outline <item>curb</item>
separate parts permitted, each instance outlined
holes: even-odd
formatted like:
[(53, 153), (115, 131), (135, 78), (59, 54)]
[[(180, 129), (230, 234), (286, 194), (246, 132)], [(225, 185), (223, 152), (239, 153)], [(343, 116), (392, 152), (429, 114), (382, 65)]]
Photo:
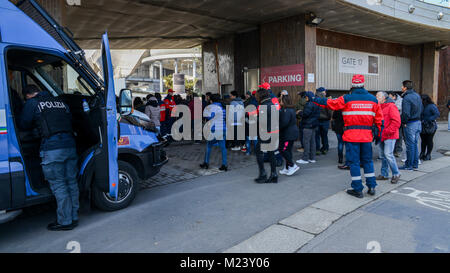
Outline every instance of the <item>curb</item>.
[(345, 216), (370, 203), (375, 201), (394, 190), (418, 178), (450, 166), (450, 157), (443, 157), (430, 161), (424, 162), (421, 166), (419, 171), (404, 171), (399, 184), (381, 183), (377, 188), (377, 194), (374, 198), (365, 196), (362, 200), (347, 195), (344, 191), (335, 194), (317, 202), (284, 219), (240, 243), (224, 251), (223, 253), (293, 253), (297, 252), (310, 241), (330, 227), (334, 223)]

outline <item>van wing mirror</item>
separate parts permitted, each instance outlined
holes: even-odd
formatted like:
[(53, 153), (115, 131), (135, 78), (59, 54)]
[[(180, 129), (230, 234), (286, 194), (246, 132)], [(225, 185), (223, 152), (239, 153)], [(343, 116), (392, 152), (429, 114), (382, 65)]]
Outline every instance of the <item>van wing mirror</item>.
[(119, 102), (120, 114), (124, 116), (130, 115), (132, 112), (132, 91), (128, 89), (122, 89), (120, 92)]

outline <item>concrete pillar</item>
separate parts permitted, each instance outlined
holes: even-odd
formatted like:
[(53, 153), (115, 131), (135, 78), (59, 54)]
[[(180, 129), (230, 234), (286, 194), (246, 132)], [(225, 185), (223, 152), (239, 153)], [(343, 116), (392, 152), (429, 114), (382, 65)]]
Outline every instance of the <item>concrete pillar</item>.
[(148, 75), (150, 79), (153, 79), (154, 77), (154, 64), (152, 64), (154, 63), (150, 64), (149, 69), (149, 75)]
[(422, 93), (427, 94), (431, 97), (434, 102), (438, 102), (438, 93), (439, 71), (439, 51), (436, 50), (436, 43), (433, 42), (431, 43), (424, 44), (423, 49), (423, 59), (422, 66), (423, 64), (422, 75)]
[(196, 74), (196, 61), (197, 60), (193, 59), (193, 77), (195, 82), (195, 80), (197, 75)]
[(438, 103), (439, 94), (438, 90), (439, 84), (439, 67), (440, 63), (439, 58), (439, 51), (436, 50), (436, 43), (432, 42), (412, 47), (411, 66), (411, 80), (414, 82), (416, 91), (422, 94), (426, 94), (430, 96), (434, 102)]
[(176, 58), (174, 62), (175, 72), (173, 73), (177, 74), (178, 72), (178, 61)]
[[(301, 15), (295, 16), (264, 24), (261, 25), (260, 37), (261, 45), (260, 51), (261, 53), (261, 68), (265, 68), (290, 65), (301, 64), (305, 65), (305, 71), (304, 78), (308, 71), (313, 71), (310, 73), (315, 73), (315, 30), (308, 28), (307, 30), (305, 15)], [(305, 90), (306, 86), (283, 86), (281, 87), (272, 87), (272, 91), (277, 95), (283, 89), (287, 90), (295, 102), (298, 100), (298, 92)], [(313, 37), (314, 41), (305, 41), (305, 37)], [(306, 50), (312, 50), (311, 54), (306, 54)], [(308, 87), (315, 86), (314, 84), (309, 84)], [(305, 80), (305, 85), (308, 83)]]
[(162, 93), (164, 91), (163, 84), (163, 65), (161, 60), (160, 62), (160, 70), (159, 72), (160, 76), (159, 74), (160, 82), (160, 92)]
[(196, 85), (197, 87), (196, 80), (197, 75), (196, 72), (196, 59), (193, 59), (193, 77), (194, 85), (193, 90), (195, 93), (196, 89)]
[[(311, 91), (315, 92), (317, 88), (316, 83), (317, 78), (316, 71), (316, 27), (306, 26), (305, 27), (305, 76), (304, 74), (305, 80), (305, 91)], [(308, 74), (313, 74), (314, 81), (309, 83), (308, 79)]]
[(447, 103), (450, 98), (450, 47), (439, 51), (440, 56), (439, 67), (440, 65), (439, 72), (438, 100), (437, 103), (439, 107), (441, 114), (441, 118), (445, 120), (448, 116), (448, 108), (446, 107)]
[[(410, 72), (411, 76), (410, 80), (414, 81), (415, 89), (418, 93), (422, 91), (422, 78), (423, 64), (422, 66), (423, 59), (422, 54), (423, 56), (423, 45), (419, 45), (411, 47), (410, 66)], [(400, 82), (407, 79), (399, 79), (399, 83)]]

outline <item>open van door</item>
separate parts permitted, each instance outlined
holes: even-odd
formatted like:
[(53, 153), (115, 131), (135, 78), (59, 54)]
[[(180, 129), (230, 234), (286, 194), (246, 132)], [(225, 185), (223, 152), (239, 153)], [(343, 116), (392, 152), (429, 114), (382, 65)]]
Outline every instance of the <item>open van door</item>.
[(114, 76), (111, 56), (109, 44), (108, 35), (105, 33), (102, 38), (102, 63), (103, 75), (105, 86), (104, 92), (105, 106), (102, 110), (102, 126), (99, 127), (100, 131), (101, 142), (95, 157), (95, 186), (108, 195), (109, 199), (117, 199), (118, 195), (119, 180), (118, 167), (118, 126), (116, 100), (113, 76)]

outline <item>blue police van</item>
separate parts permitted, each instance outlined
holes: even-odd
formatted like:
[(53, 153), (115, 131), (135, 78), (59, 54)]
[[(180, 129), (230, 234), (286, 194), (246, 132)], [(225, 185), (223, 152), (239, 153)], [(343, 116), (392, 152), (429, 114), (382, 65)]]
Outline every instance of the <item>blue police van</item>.
[(93, 70), (86, 61), (83, 50), (71, 39), (70, 31), (62, 27), (40, 6), (34, 0), (20, 1), (16, 4), (2, 0), (0, 7), (0, 223), (13, 219), (23, 208), (51, 201), (53, 197), (48, 182), (44, 180), (39, 153), (41, 139), (36, 131), (20, 131), (17, 124), (24, 102), (24, 98), (21, 91), (24, 86), (32, 84), (50, 92), (53, 96), (61, 98), (70, 108), (79, 161), (79, 187), (82, 201), (93, 202), (96, 207), (108, 211), (119, 210), (129, 205), (135, 197), (139, 187), (138, 182), (157, 174), (168, 160), (163, 150), (164, 142), (160, 140), (155, 132), (143, 127), (133, 114), (132, 103), (132, 95), (130, 90), (121, 90), (119, 98), (115, 94), (112, 63), (107, 33), (102, 36), (102, 79)]

